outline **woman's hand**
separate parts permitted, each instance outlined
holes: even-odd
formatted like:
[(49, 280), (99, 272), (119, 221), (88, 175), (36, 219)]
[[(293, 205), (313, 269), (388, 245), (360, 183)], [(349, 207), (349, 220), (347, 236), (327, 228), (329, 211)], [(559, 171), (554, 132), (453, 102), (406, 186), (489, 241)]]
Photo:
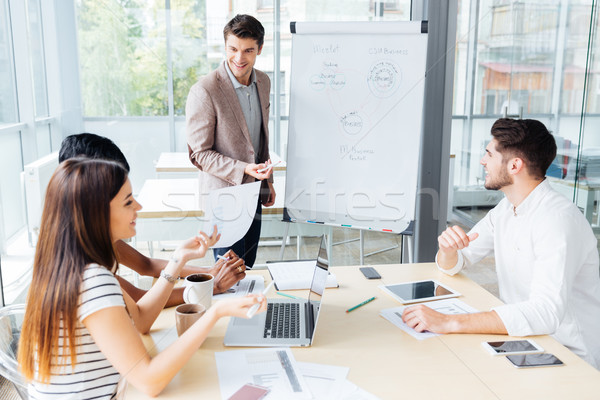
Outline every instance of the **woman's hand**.
[(209, 248), (215, 245), (220, 238), (220, 234), (218, 234), (216, 224), (210, 237), (205, 232), (198, 232), (200, 234), (183, 242), (174, 252), (172, 258), (183, 261), (182, 265), (191, 260), (204, 257)]
[(247, 313), (250, 308), (257, 303), (261, 304), (256, 314), (266, 311), (267, 301), (264, 295), (251, 294), (240, 298), (233, 298), (220, 300), (214, 303), (210, 310), (214, 309), (218, 318), (229, 316), (247, 318)]

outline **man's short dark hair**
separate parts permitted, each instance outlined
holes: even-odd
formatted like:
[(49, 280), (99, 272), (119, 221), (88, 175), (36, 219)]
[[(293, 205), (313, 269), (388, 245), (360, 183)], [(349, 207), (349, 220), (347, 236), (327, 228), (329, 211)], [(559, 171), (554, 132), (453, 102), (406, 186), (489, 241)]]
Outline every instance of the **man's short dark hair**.
[(231, 34), (238, 38), (244, 39), (249, 38), (253, 39), (257, 42), (259, 49), (264, 44), (264, 28), (258, 20), (251, 15), (243, 14), (242, 15), (238, 14), (225, 25), (223, 32), (225, 42), (229, 34)]
[(59, 153), (59, 163), (75, 157), (84, 157), (92, 159), (97, 159), (113, 161), (120, 163), (129, 173), (130, 167), (125, 157), (119, 148), (110, 139), (91, 133), (81, 133), (68, 136), (62, 141)]
[(514, 157), (518, 157), (524, 160), (530, 175), (536, 178), (543, 179), (548, 168), (556, 156), (557, 149), (554, 137), (540, 121), (529, 119), (518, 120), (506, 118), (503, 118), (496, 121), (491, 128), (491, 133), (497, 142), (496, 150), (503, 154), (503, 158)]

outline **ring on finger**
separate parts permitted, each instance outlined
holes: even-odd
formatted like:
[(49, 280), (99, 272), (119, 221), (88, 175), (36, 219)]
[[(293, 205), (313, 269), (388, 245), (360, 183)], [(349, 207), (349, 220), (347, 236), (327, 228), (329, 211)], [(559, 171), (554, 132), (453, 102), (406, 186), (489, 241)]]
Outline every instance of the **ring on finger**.
[(240, 274), (243, 270), (242, 266), (238, 266), (237, 269), (237, 270)]

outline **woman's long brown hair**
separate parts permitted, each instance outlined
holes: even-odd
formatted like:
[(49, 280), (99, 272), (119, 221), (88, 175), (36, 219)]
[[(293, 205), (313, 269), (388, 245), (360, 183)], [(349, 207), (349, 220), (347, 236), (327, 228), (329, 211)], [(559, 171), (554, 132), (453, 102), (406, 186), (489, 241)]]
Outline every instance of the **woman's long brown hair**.
[[(18, 350), (18, 361), (23, 376), (28, 380), (36, 379), (41, 382), (49, 382), (53, 367), (67, 364), (69, 355), (71, 366), (76, 365), (76, 335), (77, 311), (84, 268), (92, 262), (113, 269), (117, 264), (110, 228), (110, 202), (116, 195), (127, 179), (127, 173), (119, 164), (107, 161), (84, 159), (71, 159), (60, 164), (49, 182), (46, 194), (39, 236), (34, 259), (32, 282), (27, 297), (27, 303)], [(63, 330), (63, 351), (59, 353), (59, 340), (61, 321)]]

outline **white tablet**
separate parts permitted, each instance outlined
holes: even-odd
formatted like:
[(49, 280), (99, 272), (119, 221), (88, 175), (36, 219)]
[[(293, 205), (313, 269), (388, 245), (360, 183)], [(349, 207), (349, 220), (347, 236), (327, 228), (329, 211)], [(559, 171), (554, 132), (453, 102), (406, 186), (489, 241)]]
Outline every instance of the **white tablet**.
[(381, 285), (378, 287), (402, 303), (406, 304), (457, 297), (461, 294), (446, 286), (434, 280), (424, 280), (422, 281), (418, 281), (394, 284), (392, 285)]
[(532, 340), (526, 339), (521, 340), (496, 341), (490, 342), (483, 342), (482, 345), (485, 349), (493, 355), (503, 355), (528, 354), (543, 353), (545, 350)]

